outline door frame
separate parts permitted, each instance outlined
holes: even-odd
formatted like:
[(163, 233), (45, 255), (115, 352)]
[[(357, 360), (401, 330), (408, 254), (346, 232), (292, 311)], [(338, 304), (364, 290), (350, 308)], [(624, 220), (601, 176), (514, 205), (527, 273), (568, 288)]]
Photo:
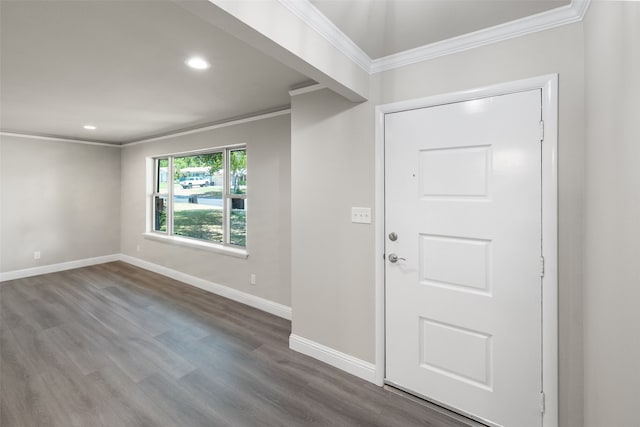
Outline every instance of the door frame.
[(542, 93), (542, 119), (544, 123), (544, 141), (541, 145), (542, 151), (542, 252), (544, 259), (544, 276), (542, 280), (542, 379), (544, 399), (543, 427), (558, 427), (558, 248), (558, 73), (444, 94), (376, 106), (375, 117), (375, 296), (375, 329), (376, 383), (380, 386), (384, 385), (386, 375), (385, 334), (385, 262), (384, 258), (385, 238), (385, 182), (384, 129), (385, 115), (413, 109), (424, 108), (488, 97), (541, 89)]

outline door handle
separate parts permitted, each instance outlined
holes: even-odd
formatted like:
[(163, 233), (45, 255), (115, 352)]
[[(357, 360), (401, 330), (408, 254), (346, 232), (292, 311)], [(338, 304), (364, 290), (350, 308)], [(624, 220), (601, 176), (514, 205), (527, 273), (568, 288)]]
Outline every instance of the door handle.
[(398, 257), (397, 254), (393, 253), (392, 253), (388, 255), (388, 258), (391, 263), (395, 263), (400, 260), (406, 261), (406, 258)]

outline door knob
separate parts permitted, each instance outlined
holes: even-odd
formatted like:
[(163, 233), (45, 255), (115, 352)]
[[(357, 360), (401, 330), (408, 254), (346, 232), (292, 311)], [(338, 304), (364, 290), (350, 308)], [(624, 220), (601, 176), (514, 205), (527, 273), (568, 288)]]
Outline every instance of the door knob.
[(395, 263), (399, 260), (406, 260), (406, 258), (402, 258), (397, 256), (397, 254), (393, 253), (392, 253), (388, 255), (388, 258), (391, 263)]

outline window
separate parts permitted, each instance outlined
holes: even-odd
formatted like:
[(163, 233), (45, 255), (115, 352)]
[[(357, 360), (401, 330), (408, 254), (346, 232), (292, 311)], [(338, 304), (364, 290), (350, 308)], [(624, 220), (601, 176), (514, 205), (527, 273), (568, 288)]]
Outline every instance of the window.
[(153, 216), (151, 229), (153, 233), (180, 238), (195, 239), (202, 242), (242, 248), (246, 247), (247, 173), (247, 156), (245, 147), (231, 147), (190, 154), (171, 155), (154, 158), (153, 178), (154, 186), (151, 199)]

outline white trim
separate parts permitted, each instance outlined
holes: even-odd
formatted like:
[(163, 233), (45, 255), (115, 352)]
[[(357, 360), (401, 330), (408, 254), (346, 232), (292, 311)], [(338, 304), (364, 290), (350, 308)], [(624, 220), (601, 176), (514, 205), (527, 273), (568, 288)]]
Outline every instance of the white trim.
[(18, 270), (11, 271), (0, 273), (0, 282), (19, 279), (34, 276), (69, 270), (84, 267), (105, 263), (116, 261), (120, 260), (120, 253), (98, 257), (83, 259), (60, 263)]
[[(147, 159), (152, 160), (165, 157), (171, 157), (188, 156), (202, 154), (212, 153), (217, 152), (221, 152), (226, 149), (232, 149), (243, 148), (248, 145), (245, 143), (241, 143), (237, 144), (234, 144), (197, 149), (185, 151), (167, 153), (155, 154), (152, 156), (147, 157)], [(153, 181), (151, 181), (151, 188), (153, 185)], [(150, 189), (149, 194), (152, 192)]]
[(558, 85), (558, 74), (548, 76), (547, 82), (542, 85), (542, 110), (545, 129), (542, 147), (542, 180), (542, 189), (543, 193), (542, 210), (543, 235), (542, 250), (545, 261), (545, 274), (542, 281), (543, 293), (543, 390), (545, 394), (545, 412), (543, 418), (543, 427), (557, 427), (559, 417), (559, 384), (558, 357), (559, 353), (558, 334), (558, 187)]
[(204, 250), (243, 259), (247, 259), (249, 255), (246, 249), (236, 248), (235, 247), (212, 243), (195, 239), (190, 239), (172, 235), (171, 236), (154, 232), (147, 232), (142, 235), (146, 239), (153, 240), (174, 245)]
[(291, 307), (286, 306), (254, 295), (243, 292), (233, 288), (216, 283), (156, 264), (137, 258), (122, 254), (120, 254), (120, 260), (141, 268), (160, 274), (201, 289), (266, 312), (291, 321)]
[(375, 383), (380, 386), (384, 386), (386, 360), (385, 355), (385, 343), (384, 339), (386, 326), (385, 319), (385, 261), (384, 257), (385, 251), (385, 196), (384, 189), (385, 185), (384, 124), (386, 110), (384, 105), (376, 107), (375, 118), (375, 188), (374, 222), (375, 232), (374, 250), (375, 264), (374, 278), (375, 282), (375, 335), (376, 379)]
[(313, 85), (291, 90), (289, 92), (290, 97), (291, 97), (308, 93), (324, 89), (326, 88), (326, 86), (321, 84), (313, 84)]
[(104, 146), (114, 148), (122, 148), (118, 143), (109, 143), (93, 141), (86, 140), (72, 139), (57, 137), (25, 133), (11, 132), (0, 131), (0, 136), (5, 136), (23, 138), (27, 138), (39, 140), (46, 140), (58, 142), (74, 143), (79, 144), (99, 146)]
[[(117, 143), (110, 143), (82, 140), (70, 139), (30, 134), (26, 133), (17, 133), (0, 131), (0, 136), (7, 136), (64, 142), (119, 148), (152, 142), (170, 138), (188, 135), (241, 124), (275, 117), (290, 114), (292, 109), (287, 108), (281, 110), (264, 113), (238, 119), (236, 119), (202, 127), (176, 132), (140, 140), (133, 140), (129, 142)], [(307, 88), (301, 88), (300, 91)], [(312, 87), (318, 86), (314, 84)], [(320, 88), (312, 90), (319, 90)]]
[(116, 261), (122, 261), (130, 264), (162, 275), (215, 294), (269, 313), (287, 320), (291, 320), (291, 307), (286, 306), (245, 292), (190, 275), (156, 264), (123, 254), (113, 254), (105, 256), (78, 260), (68, 262), (0, 273), (0, 282), (63, 271)]
[(591, 0), (572, 0), (569, 6), (572, 8), (573, 12), (578, 18), (575, 22), (583, 20), (591, 3)]
[(543, 255), (545, 259), (545, 275), (542, 281), (543, 321), (542, 330), (543, 356), (543, 390), (546, 396), (546, 408), (543, 418), (543, 427), (557, 427), (558, 423), (558, 263), (557, 255), (558, 237), (557, 213), (558, 209), (557, 172), (558, 168), (558, 74), (548, 75), (458, 92), (376, 106), (375, 162), (376, 166), (375, 190), (376, 204), (375, 218), (376, 224), (375, 261), (376, 311), (375, 315), (376, 333), (376, 374), (375, 383), (380, 384), (384, 383), (385, 361), (384, 258), (384, 118), (386, 114), (480, 98), (538, 89), (542, 89), (542, 112), (545, 125), (545, 138), (542, 144), (542, 160), (543, 176), (542, 187)]
[[(185, 247), (200, 249), (245, 259), (249, 256), (246, 247), (235, 245), (231, 242), (231, 233), (230, 228), (231, 220), (230, 216), (231, 212), (229, 200), (241, 200), (245, 201), (249, 198), (247, 194), (231, 194), (229, 186), (231, 165), (230, 160), (232, 151), (247, 151), (247, 144), (236, 144), (227, 146), (204, 149), (190, 152), (190, 154), (200, 153), (205, 154), (222, 154), (224, 176), (222, 188), (222, 211), (225, 226), (223, 228), (223, 242), (208, 241), (175, 234), (174, 225), (174, 185), (169, 185), (166, 192), (160, 192), (155, 186), (158, 179), (158, 161), (163, 159), (168, 161), (169, 178), (174, 176), (175, 160), (179, 155), (183, 157), (184, 153), (151, 156), (146, 163), (148, 179), (146, 187), (152, 190), (146, 195), (150, 209), (146, 210), (152, 214), (147, 217), (145, 228), (144, 238)], [(154, 230), (155, 201), (159, 197), (166, 197), (167, 201), (166, 230), (162, 232)]]
[(502, 24), (438, 42), (394, 54), (373, 60), (370, 69), (371, 74), (389, 70), (459, 52), (529, 34), (581, 21), (589, 5), (590, 0), (573, 0), (571, 4)]
[(153, 142), (170, 138), (178, 137), (207, 131), (251, 122), (275, 117), (290, 114), (292, 109), (287, 108), (281, 110), (270, 112), (228, 121), (206, 126), (183, 131), (180, 131), (146, 139), (123, 143), (122, 146), (126, 147)]
[(354, 357), (297, 335), (291, 334), (289, 340), (289, 347), (293, 350), (314, 358), (367, 381), (375, 383), (376, 375), (376, 366), (373, 364)]
[(308, 0), (278, 0), (281, 4), (302, 21), (314, 30), (334, 47), (366, 72), (370, 74), (371, 59), (360, 47), (347, 36), (330, 20), (321, 12)]
[(277, 0), (293, 14), (315, 31), (333, 46), (369, 74), (373, 74), (393, 69), (482, 46), (581, 21), (584, 17), (591, 0), (573, 0), (570, 4), (516, 20), (452, 38), (429, 44), (412, 49), (375, 59), (371, 59), (366, 53), (308, 0)]

